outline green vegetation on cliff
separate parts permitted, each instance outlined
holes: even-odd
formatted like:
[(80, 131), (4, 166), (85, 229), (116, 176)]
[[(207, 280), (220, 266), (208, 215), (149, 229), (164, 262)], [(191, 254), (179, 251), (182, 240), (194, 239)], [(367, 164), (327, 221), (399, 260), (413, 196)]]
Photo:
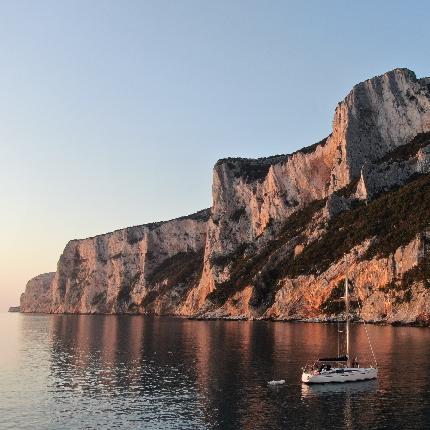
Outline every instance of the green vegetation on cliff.
[[(350, 210), (338, 214), (327, 223), (324, 233), (316, 240), (305, 246), (301, 253), (294, 255), (292, 248), (297, 244), (301, 244), (303, 234), (316, 212), (323, 207), (324, 201), (317, 201), (292, 215), (286, 222), (276, 238), (254, 253), (253, 248), (240, 247), (238, 253), (230, 255), (230, 280), (217, 285), (215, 290), (208, 297), (214, 304), (221, 305), (230, 297), (248, 285), (253, 285), (253, 292), (250, 303), (254, 308), (267, 307), (273, 302), (274, 296), (279, 286), (279, 280), (286, 277), (294, 278), (300, 275), (319, 274), (328, 269), (330, 265), (339, 260), (346, 253), (367, 239), (372, 239), (371, 244), (364, 258), (369, 259), (375, 256), (385, 257), (392, 253), (399, 247), (408, 244), (414, 237), (425, 229), (430, 221), (430, 174), (419, 176), (404, 186), (381, 195), (367, 205), (362, 203)], [(427, 267), (420, 266), (405, 275), (405, 282), (429, 279)], [(405, 300), (409, 297), (407, 292)]]
[[(255, 252), (252, 246), (240, 246), (235, 253), (230, 254), (227, 258), (219, 257), (215, 257), (212, 262), (217, 263), (226, 264), (230, 263), (230, 277), (228, 281), (216, 285), (216, 289), (207, 296), (212, 302), (219, 305), (224, 303), (228, 298), (248, 285), (252, 285), (256, 275), (264, 269), (267, 263), (274, 255), (279, 250), (296, 237), (300, 236), (308, 226), (315, 214), (324, 207), (325, 200), (316, 200), (306, 207), (298, 211), (291, 216), (281, 229), (277, 237)], [(259, 290), (252, 299), (257, 306), (261, 298), (266, 295), (265, 283), (261, 281)], [(267, 276), (272, 279), (276, 277), (276, 273), (271, 273)]]
[(152, 288), (142, 302), (140, 306), (147, 306), (152, 303), (162, 295), (171, 292), (174, 287), (177, 294), (177, 303), (182, 300), (186, 292), (195, 286), (202, 273), (203, 267), (204, 248), (197, 252), (190, 249), (186, 252), (181, 252), (165, 259), (160, 265), (157, 266), (147, 278), (147, 282)]
[(368, 239), (374, 238), (364, 258), (369, 259), (377, 255), (383, 257), (392, 253), (399, 247), (407, 244), (428, 225), (430, 218), (430, 175), (426, 174), (400, 188), (382, 195), (367, 205), (361, 205), (354, 209), (340, 213), (328, 222), (326, 233), (322, 237), (305, 248), (301, 254), (288, 264), (286, 275), (293, 277), (303, 274), (320, 273), (326, 270), (331, 264), (339, 259), (349, 250)]
[(430, 133), (419, 133), (407, 144), (396, 147), (395, 149), (387, 154), (379, 160), (380, 163), (390, 161), (403, 161), (415, 156), (420, 149), (430, 144)]

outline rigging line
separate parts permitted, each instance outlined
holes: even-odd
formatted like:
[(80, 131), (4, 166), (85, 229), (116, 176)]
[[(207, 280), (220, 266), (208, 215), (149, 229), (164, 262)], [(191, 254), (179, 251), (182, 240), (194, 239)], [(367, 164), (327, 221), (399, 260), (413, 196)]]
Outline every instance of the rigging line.
[[(378, 366), (377, 362), (372, 345), (371, 343), (369, 334), (367, 328), (366, 322), (363, 317), (362, 318), (364, 325), (365, 331), (370, 348), (373, 358), (375, 366), (376, 367)], [(359, 300), (357, 300), (358, 305), (360, 309), (360, 314), (362, 313), (362, 309)]]
[[(337, 323), (337, 355), (339, 358), (340, 354), (340, 323), (339, 318), (338, 316)], [(338, 302), (338, 313), (340, 313), (340, 302)]]

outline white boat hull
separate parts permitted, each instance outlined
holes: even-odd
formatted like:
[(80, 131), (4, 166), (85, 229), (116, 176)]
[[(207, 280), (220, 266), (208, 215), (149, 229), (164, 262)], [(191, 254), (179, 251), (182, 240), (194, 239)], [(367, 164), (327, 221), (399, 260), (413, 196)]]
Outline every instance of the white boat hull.
[(377, 378), (378, 370), (375, 368), (371, 367), (369, 368), (335, 368), (328, 371), (318, 372), (319, 371), (309, 372), (303, 372), (302, 377), (302, 382), (308, 384), (338, 383), (372, 380)]

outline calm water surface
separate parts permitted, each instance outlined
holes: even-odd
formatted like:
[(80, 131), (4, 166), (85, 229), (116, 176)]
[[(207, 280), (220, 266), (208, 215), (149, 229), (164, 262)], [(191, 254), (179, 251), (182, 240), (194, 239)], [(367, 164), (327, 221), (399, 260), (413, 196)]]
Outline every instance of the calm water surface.
[[(301, 367), (309, 359), (321, 354), (337, 353), (336, 325), (294, 323), (195, 321), (166, 318), (111, 316), (79, 316), (0, 314), (0, 429), (88, 429), (111, 428), (174, 429), (409, 429), (430, 428), (430, 329), (370, 326), (369, 330), (380, 367), (380, 381), (354, 384), (308, 387), (300, 383)], [(361, 362), (371, 358), (363, 326), (353, 326), (352, 331), (352, 348), (362, 350)], [(286, 385), (273, 387), (266, 385), (271, 379), (286, 379)]]

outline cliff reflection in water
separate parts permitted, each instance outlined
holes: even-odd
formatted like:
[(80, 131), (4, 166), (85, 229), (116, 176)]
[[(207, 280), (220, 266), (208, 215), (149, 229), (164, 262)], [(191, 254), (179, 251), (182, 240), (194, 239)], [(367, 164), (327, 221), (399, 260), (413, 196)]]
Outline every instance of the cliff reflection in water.
[[(144, 423), (146, 428), (226, 428), (265, 429), (285, 427), (298, 428), (366, 428), (377, 424), (383, 426), (388, 418), (393, 424), (390, 428), (398, 428), (407, 413), (417, 425), (424, 422), (425, 415), (430, 412), (428, 394), (430, 383), (429, 352), (426, 344), (430, 339), (429, 331), (413, 328), (370, 327), (380, 365), (381, 381), (345, 386), (303, 387), (300, 382), (301, 367), (307, 360), (337, 349), (336, 326), (321, 324), (293, 324), (258, 322), (194, 321), (176, 319), (117, 316), (57, 316), (50, 316), (51, 352), (49, 391), (56, 405), (63, 405), (58, 423), (79, 418), (85, 421), (90, 415), (95, 423), (110, 423), (111, 427)], [(352, 330), (353, 348), (362, 351), (362, 361), (370, 359), (365, 332), (361, 326), (353, 326)], [(266, 382), (273, 379), (286, 379), (286, 385), (271, 388)], [(407, 373), (404, 369), (409, 362), (413, 367)], [(420, 396), (418, 403), (409, 393)]]

